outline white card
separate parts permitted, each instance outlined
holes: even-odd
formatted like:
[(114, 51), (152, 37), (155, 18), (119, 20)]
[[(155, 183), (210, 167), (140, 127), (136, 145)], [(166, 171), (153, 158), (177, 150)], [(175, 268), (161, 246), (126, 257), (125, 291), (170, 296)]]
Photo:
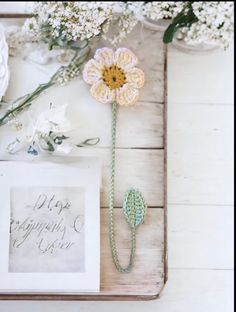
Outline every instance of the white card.
[(23, 162), (10, 162), (4, 161), (0, 162), (0, 250), (1, 254), (0, 261), (0, 293), (7, 293), (22, 292), (29, 293), (61, 293), (94, 292), (99, 291), (100, 277), (100, 181), (101, 167), (99, 162), (95, 160), (75, 159), (69, 158), (65, 164), (58, 160), (50, 163), (34, 162), (29, 163)]

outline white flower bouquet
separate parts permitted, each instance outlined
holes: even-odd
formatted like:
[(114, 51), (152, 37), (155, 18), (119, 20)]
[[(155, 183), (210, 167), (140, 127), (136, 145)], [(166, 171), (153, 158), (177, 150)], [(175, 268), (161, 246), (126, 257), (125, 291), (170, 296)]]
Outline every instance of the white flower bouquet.
[(171, 23), (165, 32), (163, 40), (166, 44), (172, 41), (175, 34), (177, 34), (177, 38), (184, 41), (189, 45), (195, 45), (204, 43), (219, 46), (226, 48), (228, 47), (233, 38), (234, 32), (234, 2), (186, 2), (183, 8), (183, 10), (174, 17)]
[(35, 99), (44, 91), (54, 85), (67, 83), (79, 75), (81, 67), (87, 58), (90, 52), (90, 41), (97, 36), (102, 35), (105, 31), (105, 27), (110, 21), (112, 11), (110, 6), (105, 5), (105, 2), (78, 2), (67, 1), (63, 2), (42, 2), (36, 3), (34, 16), (26, 21), (24, 27), (24, 31), (28, 33), (29, 38), (33, 41), (42, 41), (48, 44), (49, 49), (57, 48), (70, 50), (74, 51), (73, 57), (67, 66), (61, 66), (48, 82), (41, 84), (31, 93), (17, 99), (11, 105), (11, 109), (7, 111), (4, 115), (0, 116), (0, 126), (15, 119), (16, 115), (20, 113), (30, 106)]
[(194, 45), (204, 43), (220, 46), (224, 48), (228, 47), (233, 38), (234, 32), (234, 6), (233, 2), (193, 2), (192, 7), (194, 14), (198, 20), (189, 27), (185, 27), (181, 29), (180, 38), (182, 37), (185, 42), (189, 45)]
[(137, 21), (129, 28), (130, 15), (134, 21), (134, 16), (129, 12), (125, 13), (126, 4), (111, 2), (105, 2), (61, 1), (57, 2), (51, 1), (49, 2), (35, 2), (34, 16), (26, 21), (24, 28), (24, 34), (19, 42), (22, 46), (22, 41), (30, 39), (33, 42), (43, 42), (48, 44), (49, 50), (54, 49), (61, 49), (74, 51), (73, 57), (67, 66), (63, 66), (53, 75), (49, 81), (40, 85), (31, 93), (17, 99), (10, 105), (11, 109), (4, 114), (0, 116), (0, 126), (1, 126), (15, 119), (16, 115), (27, 109), (38, 96), (48, 88), (57, 84), (63, 84), (69, 82), (80, 74), (80, 70), (89, 55), (93, 39), (104, 36), (108, 30), (112, 20), (115, 16), (114, 12), (121, 9), (124, 14), (119, 16), (119, 22), (122, 28), (114, 38), (109, 41), (117, 42), (121, 40), (131, 29)]

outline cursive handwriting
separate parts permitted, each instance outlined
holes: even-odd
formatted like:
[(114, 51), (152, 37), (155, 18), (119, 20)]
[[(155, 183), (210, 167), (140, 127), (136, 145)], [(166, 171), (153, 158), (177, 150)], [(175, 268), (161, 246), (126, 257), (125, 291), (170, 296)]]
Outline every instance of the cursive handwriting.
[(10, 233), (15, 232), (20, 232), (22, 233), (21, 240), (17, 239), (18, 243), (15, 242), (14, 246), (18, 248), (19, 247), (28, 239), (29, 239), (32, 234), (36, 232), (38, 237), (40, 237), (43, 233), (47, 232), (56, 233), (61, 233), (61, 239), (64, 239), (66, 232), (66, 226), (62, 224), (64, 223), (64, 219), (62, 218), (57, 222), (52, 222), (48, 221), (40, 222), (30, 218), (28, 217), (22, 221), (11, 219), (10, 229)]
[(59, 216), (61, 214), (63, 210), (68, 210), (71, 206), (71, 205), (68, 200), (57, 200), (55, 194), (51, 196), (47, 196), (46, 194), (40, 194), (33, 205), (29, 205), (28, 207), (33, 209), (34, 210), (46, 209), (50, 211), (52, 211), (54, 208), (57, 212)]
[(54, 254), (52, 253), (56, 250), (54, 249), (69, 250), (74, 244), (74, 242), (68, 241), (63, 241), (65, 242), (58, 240), (60, 239), (56, 239), (53, 241), (48, 243), (43, 237), (38, 244), (38, 246), (39, 250), (43, 253), (49, 253)]
[(52, 254), (57, 250), (65, 251), (70, 249), (75, 245), (76, 241), (73, 241), (77, 238), (73, 235), (80, 235), (84, 227), (84, 214), (73, 215), (70, 211), (71, 205), (70, 201), (66, 199), (60, 200), (56, 198), (55, 194), (50, 196), (40, 193), (33, 205), (24, 206), (28, 209), (32, 209), (31, 215), (21, 219), (12, 218), (10, 223), (11, 243), (13, 248), (21, 248), (26, 244), (31, 244), (28, 246), (35, 246), (43, 255), (48, 253)]

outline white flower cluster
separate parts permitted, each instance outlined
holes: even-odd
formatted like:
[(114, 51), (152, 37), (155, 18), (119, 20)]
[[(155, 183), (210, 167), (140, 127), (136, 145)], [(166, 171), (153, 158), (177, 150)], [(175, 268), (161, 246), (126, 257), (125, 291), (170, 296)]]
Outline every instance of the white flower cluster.
[(153, 1), (149, 1), (151, 2), (128, 2), (129, 8), (132, 12), (133, 11), (136, 16), (141, 19), (144, 17), (155, 21), (163, 19), (171, 19), (173, 18), (184, 9), (184, 7), (187, 2), (177, 1), (159, 2)]
[[(117, 1), (99, 2), (62, 1), (58, 2), (39, 2), (35, 4), (35, 17), (26, 21), (25, 28), (32, 30), (36, 37), (54, 45), (65, 46), (69, 43), (81, 40), (88, 40), (98, 35), (102, 35), (114, 45), (122, 41), (134, 28), (140, 19), (147, 18), (155, 20), (164, 19), (170, 19), (176, 16), (183, 8), (185, 2), (127, 2)], [(103, 35), (110, 29), (111, 23), (116, 27), (112, 27), (113, 35), (109, 36)]]
[(232, 40), (234, 33), (234, 3), (230, 1), (225, 2), (221, 1), (215, 2), (195, 2), (192, 4), (194, 13), (198, 18), (198, 22), (192, 24), (190, 28), (184, 28), (181, 32), (184, 36), (185, 42), (190, 45), (194, 45), (198, 44), (205, 43), (221, 46), (227, 48)]
[(63, 134), (70, 132), (72, 128), (70, 122), (66, 116), (67, 105), (55, 106), (50, 105), (50, 107), (44, 111), (38, 114), (36, 118), (32, 116), (32, 110), (29, 116), (29, 122), (28, 126), (24, 129), (21, 121), (16, 118), (12, 119), (9, 123), (12, 129), (18, 131), (17, 136), (13, 141), (9, 143), (6, 149), (8, 153), (13, 155), (22, 150), (26, 149), (28, 154), (36, 156), (41, 152), (60, 152), (68, 154), (73, 150), (73, 146), (65, 141), (70, 138)]
[(115, 45), (116, 44), (120, 42), (127, 37), (127, 36), (133, 29), (136, 25), (137, 25), (138, 21), (134, 15), (131, 12), (127, 11), (119, 18), (118, 23), (118, 29), (120, 29), (119, 33), (118, 34), (114, 39), (112, 43)]
[(148, 2), (141, 2), (143, 1), (133, 2), (129, 1), (127, 2), (116, 2), (113, 6), (113, 14), (118, 13), (117, 17), (113, 16), (113, 20), (116, 20), (115, 29), (119, 30), (117, 31), (112, 30), (116, 33), (111, 40), (108, 36), (104, 37), (109, 40), (113, 45), (116, 45), (122, 41), (133, 29), (137, 24), (139, 20), (146, 18), (157, 21), (163, 19), (170, 19), (174, 18), (177, 14), (183, 10), (185, 2), (173, 2), (175, 1), (167, 2), (154, 2), (156, 1)]
[(103, 33), (105, 24), (112, 18), (112, 10), (110, 6), (104, 2), (68, 1), (59, 1), (57, 2), (40, 2), (36, 3), (35, 12), (35, 17), (34, 17), (27, 21), (26, 27), (39, 35), (41, 39), (54, 45), (65, 46), (71, 42), (88, 40)]
[[(111, 21), (108, 26), (113, 34), (104, 34), (103, 37), (109, 41), (111, 42), (111, 44), (115, 46), (128, 36), (127, 35), (133, 30), (133, 28), (137, 25), (138, 21), (138, 20), (134, 10), (133, 11), (133, 7), (131, 7), (129, 2), (124, 2), (118, 1), (120, 2), (110, 2), (109, 4), (111, 7), (113, 16)], [(112, 23), (112, 27), (110, 29), (110, 27)]]
[(54, 46), (67, 47), (78, 41), (89, 40), (97, 36), (103, 36), (115, 45), (122, 41), (132, 30), (139, 20), (147, 19), (155, 21), (162, 20), (170, 20), (176, 17), (180, 13), (184, 11), (187, 15), (192, 5), (194, 15), (198, 18), (198, 22), (194, 22), (190, 27), (187, 26), (180, 29), (178, 33), (179, 39), (184, 39), (187, 44), (192, 45), (203, 43), (207, 43), (219, 45), (227, 47), (233, 36), (234, 30), (234, 15), (233, 13), (234, 3), (230, 1), (225, 2), (221, 1), (215, 2), (203, 1), (205, 2), (173, 1), (162, 2), (150, 1), (146, 2), (140, 1), (136, 2), (132, 1), (125, 2), (121, 1), (113, 2), (114, 1), (100, 2), (73, 1), (45, 2), (36, 2), (35, 17), (27, 20), (26, 25), (27, 29), (33, 30), (34, 36), (34, 40), (41, 39), (52, 47)]

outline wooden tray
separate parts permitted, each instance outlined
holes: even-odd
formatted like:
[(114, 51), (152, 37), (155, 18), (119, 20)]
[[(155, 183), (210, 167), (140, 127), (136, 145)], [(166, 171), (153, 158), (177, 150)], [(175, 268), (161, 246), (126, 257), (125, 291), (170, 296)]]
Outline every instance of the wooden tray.
[[(131, 48), (139, 56), (140, 67), (144, 70), (146, 77), (146, 86), (142, 89), (139, 105), (131, 108), (120, 108), (118, 116), (117, 136), (117, 163), (115, 215), (119, 254), (123, 263), (127, 262), (130, 248), (129, 243), (130, 232), (121, 214), (122, 201), (125, 192), (131, 185), (141, 190), (147, 202), (149, 209), (143, 225), (138, 229), (137, 242), (137, 252), (135, 266), (131, 274), (122, 274), (117, 272), (114, 267), (111, 256), (108, 237), (108, 212), (107, 203), (109, 182), (110, 134), (106, 126), (98, 128), (98, 136), (102, 137), (101, 145), (88, 151), (83, 149), (81, 153), (101, 156), (104, 165), (103, 172), (103, 186), (101, 196), (101, 291), (97, 294), (63, 294), (59, 295), (51, 294), (19, 294), (0, 295), (0, 299), (5, 300), (142, 300), (157, 299), (167, 279), (167, 240), (166, 233), (167, 229), (166, 210), (166, 117), (166, 59), (167, 51), (162, 42), (162, 33), (148, 28), (139, 24), (126, 40), (122, 42), (123, 46)], [(4, 14), (0, 18), (17, 18), (26, 16), (16, 14), (12, 15)], [(99, 124), (104, 122), (109, 126), (110, 120), (100, 120), (98, 115)], [(99, 46), (106, 46), (109, 44), (102, 42)]]

